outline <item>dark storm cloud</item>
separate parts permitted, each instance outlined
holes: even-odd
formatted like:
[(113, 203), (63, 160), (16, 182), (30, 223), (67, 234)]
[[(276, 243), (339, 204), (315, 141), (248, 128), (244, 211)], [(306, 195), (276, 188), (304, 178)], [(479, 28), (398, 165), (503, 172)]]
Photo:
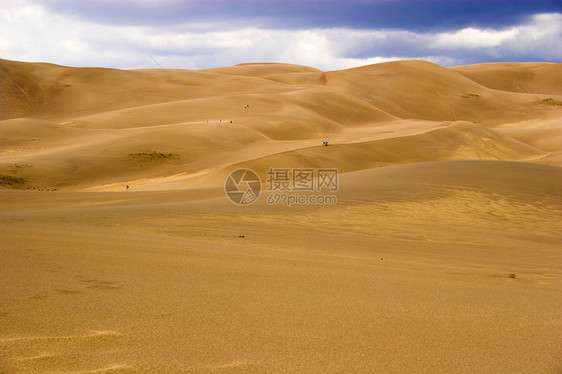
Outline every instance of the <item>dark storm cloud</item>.
[(292, 1), (222, 0), (218, 1), (140, 0), (129, 1), (107, 0), (1, 0), (0, 5), (0, 55), (5, 58), (28, 61), (45, 61), (74, 66), (100, 66), (122, 68), (140, 68), (154, 65), (147, 52), (160, 59), (166, 67), (195, 69), (229, 65), (245, 62), (283, 62), (307, 65), (326, 70), (340, 69), (392, 60), (410, 58), (427, 60), (447, 66), (485, 62), (562, 61), (562, 1), (484, 1), (478, 0), (422, 1), (400, 0), (386, 1), (324, 1), (312, 0)]
[(205, 28), (216, 26), (222, 28), (236, 28), (242, 25), (274, 29), (300, 29), (340, 27), (358, 29), (400, 29), (418, 32), (441, 31), (471, 27), (496, 29), (515, 25), (524, 21), (528, 16), (539, 13), (556, 13), (562, 11), (562, 1), (537, 0), (533, 1), (477, 0), (443, 0), (431, 1), (409, 0), (380, 1), (304, 0), (299, 1), (275, 0), (270, 1), (250, 0), (200, 0), (186, 1), (174, 0), (152, 1), (125, 1), (105, 0), (87, 1), (65, 0), (36, 0), (35, 3), (46, 7), (52, 11), (80, 18), (92, 22), (105, 24), (147, 26), (172, 26), (176, 24), (193, 23)]

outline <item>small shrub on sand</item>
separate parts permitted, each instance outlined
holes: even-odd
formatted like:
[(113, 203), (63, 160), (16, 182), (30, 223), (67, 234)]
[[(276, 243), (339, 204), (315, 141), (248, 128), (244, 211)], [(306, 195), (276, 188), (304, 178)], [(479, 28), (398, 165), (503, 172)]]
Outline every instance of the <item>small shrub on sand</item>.
[(544, 104), (551, 105), (559, 106), (562, 105), (562, 101), (556, 100), (552, 98), (547, 98), (539, 100), (538, 99), (538, 103)]
[(515, 273), (511, 273), (507, 276), (510, 278), (515, 279), (516, 278), (516, 274)]
[(9, 176), (0, 176), (0, 185), (15, 186), (21, 185), (25, 182), (24, 178), (18, 177), (16, 177), (8, 175)]
[(141, 161), (151, 161), (167, 159), (175, 159), (179, 158), (179, 154), (175, 153), (165, 153), (153, 151), (154, 152), (145, 152), (133, 153), (129, 153), (129, 158), (133, 159), (137, 159)]

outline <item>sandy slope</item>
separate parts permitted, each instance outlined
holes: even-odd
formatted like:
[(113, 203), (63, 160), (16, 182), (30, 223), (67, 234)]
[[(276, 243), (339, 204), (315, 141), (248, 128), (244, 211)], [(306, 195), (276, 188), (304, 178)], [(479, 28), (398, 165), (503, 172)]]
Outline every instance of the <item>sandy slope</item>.
[[(0, 373), (309, 373), (560, 372), (560, 236), (562, 157), (560, 126), (562, 93), (561, 64), (486, 64), (448, 68), (422, 61), (394, 62), (332, 72), (285, 64), (249, 64), (195, 71), (154, 69), (130, 71), (67, 67), (0, 60), (1, 77), (0, 126), (0, 245)], [(269, 167), (337, 168), (341, 174), (337, 205), (269, 206), (266, 192), (253, 206), (237, 207), (224, 197), (224, 180), (231, 170), (250, 167), (265, 181)], [(318, 146), (329, 137), (330, 147)]]

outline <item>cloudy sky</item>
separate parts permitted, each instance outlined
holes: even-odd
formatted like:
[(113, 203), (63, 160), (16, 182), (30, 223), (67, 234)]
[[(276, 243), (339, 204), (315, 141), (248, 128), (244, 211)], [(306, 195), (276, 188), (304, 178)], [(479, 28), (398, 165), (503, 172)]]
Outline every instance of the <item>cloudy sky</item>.
[(485, 62), (508, 61), (518, 62), (535, 61), (562, 62), (562, 1), (450, 0), (445, 1), (403, 0), (186, 0), (2, 0), (0, 4), (0, 57), (13, 60), (50, 62), (70, 66), (95, 66), (121, 68), (157, 68), (149, 53), (165, 67), (195, 69), (232, 65), (247, 62), (280, 62), (308, 65), (324, 70), (333, 70), (398, 59), (423, 59), (447, 66)]

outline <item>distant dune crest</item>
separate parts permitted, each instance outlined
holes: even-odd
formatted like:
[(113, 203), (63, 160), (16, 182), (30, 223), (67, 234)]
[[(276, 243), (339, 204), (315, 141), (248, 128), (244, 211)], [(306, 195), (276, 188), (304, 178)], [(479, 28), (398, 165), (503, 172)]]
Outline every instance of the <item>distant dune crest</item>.
[[(1, 60), (1, 125), (2, 159), (0, 165), (6, 188), (46, 187), (64, 189), (118, 188), (126, 184), (135, 188), (174, 189), (220, 182), (222, 175), (234, 167), (266, 162), (296, 164), (330, 164), (343, 172), (404, 163), (441, 160), (478, 159), (528, 161), (561, 165), (560, 105), (554, 105), (562, 100), (562, 65), (546, 63), (494, 63), (446, 68), (424, 61), (391, 62), (338, 71), (324, 72), (310, 67), (286, 64), (253, 63), (197, 71), (172, 69), (173, 80), (163, 69), (148, 69), (127, 71), (97, 68), (72, 68), (49, 64)], [(128, 155), (144, 153), (175, 154), (174, 158), (145, 161), (131, 159)], [(330, 146), (319, 152), (315, 148), (332, 135)], [(13, 165), (28, 165), (18, 169)], [(197, 100), (190, 99), (185, 90)]]

